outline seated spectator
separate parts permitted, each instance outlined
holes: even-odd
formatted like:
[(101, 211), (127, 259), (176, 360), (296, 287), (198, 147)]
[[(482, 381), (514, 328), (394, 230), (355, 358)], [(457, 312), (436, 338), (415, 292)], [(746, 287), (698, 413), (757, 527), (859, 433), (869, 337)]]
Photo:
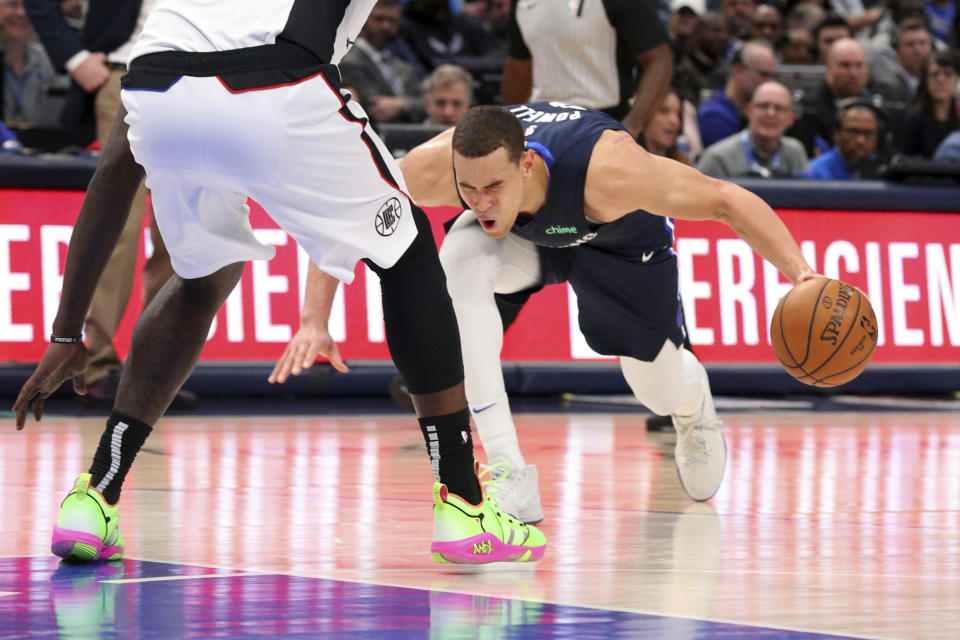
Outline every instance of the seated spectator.
[(826, 64), (828, 54), (834, 42), (840, 39), (852, 37), (853, 31), (847, 21), (841, 16), (835, 13), (826, 15), (822, 21), (815, 26), (813, 30), (814, 56), (819, 64)]
[(687, 48), (690, 41), (697, 29), (698, 18), (704, 14), (706, 10), (705, 0), (671, 0), (670, 5), (671, 12), (667, 26), (668, 33), (675, 61), (679, 62)]
[(379, 0), (372, 10), (354, 45), (342, 59), (340, 68), (343, 84), (351, 86), (356, 92), (354, 96), (374, 122), (421, 122), (426, 115), (420, 81), (413, 66), (391, 53), (390, 46), (398, 34), (402, 7), (399, 0)]
[(685, 164), (690, 164), (688, 157), (678, 146), (683, 129), (683, 102), (676, 90), (670, 89), (656, 107), (639, 140), (646, 150), (652, 154), (669, 158)]
[[(0, 84), (3, 88), (2, 105), (2, 119), (8, 122), (28, 125), (37, 123), (42, 119), (44, 103), (48, 98), (50, 88), (59, 84), (65, 89), (68, 83), (67, 78), (55, 75), (53, 67), (42, 46), (36, 39), (34, 30), (26, 13), (22, 0), (0, 0), (0, 46), (3, 61), (2, 70), (3, 76)], [(50, 120), (55, 120), (55, 114), (50, 114)]]
[(725, 17), (728, 31), (734, 39), (741, 40), (745, 40), (750, 37), (749, 28), (751, 17), (757, 5), (757, 0), (719, 0), (717, 8)]
[(471, 106), (472, 98), (473, 78), (464, 68), (452, 64), (444, 64), (436, 68), (425, 83), (425, 107), (428, 115), (426, 124), (455, 125)]
[(399, 36), (409, 47), (416, 59), (407, 61), (424, 70), (423, 77), (442, 63), (456, 62), (458, 57), (477, 58), (484, 57), (495, 49), (495, 43), (491, 42), (483, 25), (480, 21), (466, 14), (455, 14), (451, 12), (448, 0), (410, 0), (404, 5)]
[(880, 130), (881, 112), (869, 102), (855, 99), (840, 106), (834, 134), (836, 145), (816, 158), (811, 162), (808, 176), (817, 179), (843, 180), (876, 176), (881, 162), (879, 153), (881, 137)]
[(764, 177), (788, 177), (801, 174), (809, 169), (808, 157), (799, 141), (784, 135), (795, 119), (790, 92), (784, 85), (771, 80), (759, 86), (747, 107), (748, 127), (708, 147), (698, 161), (697, 168), (705, 174), (717, 178), (749, 175)]
[(928, 55), (922, 67), (915, 105), (906, 115), (903, 135), (899, 147), (901, 152), (907, 155), (932, 158), (940, 143), (953, 131), (960, 127), (960, 117), (958, 117), (956, 94), (960, 72), (960, 58), (949, 52), (935, 52)]
[(489, 38), (493, 44), (491, 51), (497, 50), (501, 56), (505, 56), (507, 47), (507, 26), (509, 22), (510, 8), (510, 0), (475, 0), (464, 5), (464, 13), (480, 20), (487, 33)]
[(761, 4), (755, 8), (750, 18), (749, 29), (750, 38), (755, 39), (762, 39), (774, 45), (780, 42), (782, 33), (782, 26), (783, 18), (781, 12), (776, 6), (769, 4)]
[(811, 33), (815, 26), (823, 20), (826, 14), (823, 8), (816, 4), (811, 2), (799, 2), (787, 10), (785, 22), (787, 30), (802, 29)]
[(913, 17), (900, 22), (891, 42), (896, 58), (879, 57), (870, 66), (871, 77), (882, 77), (896, 89), (895, 98), (905, 104), (911, 103), (915, 98), (924, 61), (932, 50), (932, 37), (923, 18)]
[(684, 99), (699, 107), (701, 94), (704, 90), (717, 91), (722, 89), (726, 81), (727, 69), (725, 57), (731, 43), (723, 14), (710, 10), (699, 19), (693, 35), (688, 39), (686, 49), (674, 71), (673, 83)]
[(778, 53), (781, 64), (811, 64), (816, 61), (813, 52), (813, 38), (810, 31), (803, 29), (791, 29), (786, 32), (784, 37), (779, 44)]
[(804, 95), (802, 102), (802, 116), (790, 134), (802, 141), (809, 156), (813, 157), (832, 146), (836, 120), (836, 101), (855, 97), (870, 98), (878, 96), (877, 101), (889, 100), (891, 90), (883, 82), (871, 83), (864, 51), (860, 43), (851, 38), (841, 38), (832, 45), (827, 58), (824, 80), (819, 90)]
[(939, 162), (947, 162), (960, 163), (960, 131), (953, 131), (943, 140), (937, 148), (932, 159)]
[(776, 72), (776, 62), (771, 46), (764, 41), (755, 40), (747, 43), (734, 52), (730, 74), (723, 92), (717, 94), (709, 101), (701, 106), (698, 112), (698, 122), (701, 138), (705, 148), (718, 141), (741, 130), (745, 123), (745, 108), (757, 87), (764, 82), (772, 79)]

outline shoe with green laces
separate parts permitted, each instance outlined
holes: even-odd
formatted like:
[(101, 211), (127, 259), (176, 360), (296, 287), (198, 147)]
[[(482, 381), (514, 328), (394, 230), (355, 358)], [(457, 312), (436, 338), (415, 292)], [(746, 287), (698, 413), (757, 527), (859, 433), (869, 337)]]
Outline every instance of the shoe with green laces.
[(71, 491), (61, 504), (59, 515), (53, 533), (51, 549), (54, 554), (61, 557), (79, 561), (118, 560), (122, 557), (124, 550), (124, 543), (118, 531), (118, 511), (116, 506), (109, 505), (97, 489), (90, 485), (90, 473), (83, 473), (78, 476)]
[(486, 493), (480, 505), (472, 505), (462, 498), (449, 492), (443, 483), (435, 483), (433, 488), (434, 504), (434, 534), (431, 549), (434, 560), (443, 563), (476, 564), (511, 561), (526, 562), (540, 560), (546, 548), (546, 539), (543, 533), (535, 527), (524, 524), (501, 510), (495, 498)]

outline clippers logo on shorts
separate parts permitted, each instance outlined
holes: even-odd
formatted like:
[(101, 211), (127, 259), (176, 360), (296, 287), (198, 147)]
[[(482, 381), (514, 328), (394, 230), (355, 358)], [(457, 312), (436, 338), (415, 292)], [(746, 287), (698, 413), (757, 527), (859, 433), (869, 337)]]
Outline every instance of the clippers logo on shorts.
[(378, 234), (384, 237), (388, 237), (394, 233), (398, 227), (401, 215), (401, 202), (395, 197), (389, 199), (382, 205), (375, 218), (375, 228)]

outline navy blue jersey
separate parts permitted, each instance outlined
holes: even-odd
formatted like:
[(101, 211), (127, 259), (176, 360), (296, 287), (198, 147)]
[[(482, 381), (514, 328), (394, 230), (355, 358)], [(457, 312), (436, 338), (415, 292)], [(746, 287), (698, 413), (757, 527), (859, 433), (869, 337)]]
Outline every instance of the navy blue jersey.
[(634, 211), (611, 223), (594, 223), (586, 217), (584, 209), (584, 189), (589, 162), (594, 146), (604, 130), (626, 130), (619, 122), (600, 112), (558, 102), (537, 102), (506, 107), (519, 119), (524, 129), (526, 147), (537, 152), (547, 164), (549, 171), (549, 185), (544, 205), (531, 221), (513, 226), (511, 232), (540, 246), (558, 248), (571, 247), (589, 243), (592, 247), (619, 252), (623, 250), (664, 249), (673, 245), (673, 220), (640, 210)]

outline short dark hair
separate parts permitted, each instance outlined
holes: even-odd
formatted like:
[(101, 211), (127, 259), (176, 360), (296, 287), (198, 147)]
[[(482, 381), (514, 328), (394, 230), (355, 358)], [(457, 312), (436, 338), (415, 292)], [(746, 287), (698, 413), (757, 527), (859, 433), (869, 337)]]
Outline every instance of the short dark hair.
[(897, 49), (903, 34), (910, 31), (917, 31), (921, 30), (930, 33), (925, 17), (915, 16), (910, 16), (897, 23), (890, 37), (891, 48)]
[(851, 35), (853, 31), (850, 24), (844, 17), (836, 13), (830, 12), (813, 28), (813, 34), (815, 41), (819, 36), (820, 32), (825, 28), (838, 27), (845, 27)]
[(518, 162), (524, 149), (523, 131), (519, 121), (512, 113), (501, 107), (488, 105), (483, 105), (470, 108), (456, 125), (452, 142), (453, 149), (462, 156), (469, 158), (476, 158), (488, 155), (500, 147), (504, 147), (511, 162)]

